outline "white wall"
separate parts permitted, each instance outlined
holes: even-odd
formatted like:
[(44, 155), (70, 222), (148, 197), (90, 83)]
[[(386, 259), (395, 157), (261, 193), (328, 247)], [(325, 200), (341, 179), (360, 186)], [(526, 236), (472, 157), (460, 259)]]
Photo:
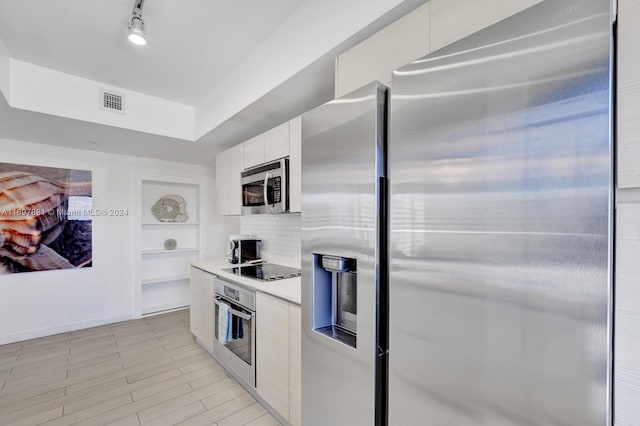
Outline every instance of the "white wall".
[(1, 38), (0, 39), (0, 91), (8, 102), (9, 100), (10, 71), (10, 58), (9, 53)]
[[(10, 82), (11, 98), (9, 103), (11, 107), (90, 122), (192, 141), (194, 140), (194, 128), (195, 112), (193, 107), (164, 99), (124, 89), (24, 62), (11, 58), (10, 63)], [(101, 110), (100, 89), (112, 90), (125, 96), (125, 114)]]
[[(207, 192), (213, 191), (215, 186), (211, 169), (193, 165), (86, 151), (0, 139), (1, 162), (91, 170), (93, 175), (93, 208), (98, 209), (129, 209), (129, 215), (125, 217), (93, 217), (93, 267), (77, 270), (64, 270), (0, 275), (0, 344), (132, 318), (135, 314), (133, 301), (136, 283), (134, 283), (134, 258), (133, 237), (140, 224), (134, 222), (135, 210), (140, 208), (140, 197), (135, 192), (134, 177), (140, 173), (160, 174), (165, 173), (192, 179), (197, 178), (206, 183)], [(209, 214), (208, 221), (202, 221), (209, 237), (206, 246), (208, 256), (226, 256), (227, 233), (238, 233), (238, 221), (228, 221)], [(214, 193), (204, 201), (209, 203)]]

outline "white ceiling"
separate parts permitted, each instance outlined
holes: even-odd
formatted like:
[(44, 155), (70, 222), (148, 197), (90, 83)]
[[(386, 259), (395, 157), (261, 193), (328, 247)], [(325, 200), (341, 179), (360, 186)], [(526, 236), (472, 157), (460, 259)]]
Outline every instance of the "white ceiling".
[[(141, 48), (131, 45), (126, 38), (127, 26), (134, 0), (0, 0), (0, 77), (5, 86), (0, 94), (0, 138), (73, 148), (199, 164), (213, 165), (216, 153), (267, 130), (333, 98), (334, 90), (334, 58), (427, 0), (194, 0), (146, 0), (143, 12), (148, 28), (149, 45)], [(195, 140), (170, 138), (155, 129), (131, 125), (121, 128), (116, 124), (95, 119), (89, 106), (96, 95), (91, 88), (97, 83), (141, 93), (190, 105), (194, 111)], [(36, 88), (51, 81), (17, 74), (16, 61), (37, 65), (88, 80), (91, 84), (79, 83), (73, 87), (72, 96), (29, 98), (47, 92)]]
[(13, 58), (45, 67), (131, 90), (195, 106), (203, 98), (301, 4), (303, 0), (147, 0), (144, 5), (143, 14), (147, 28), (149, 44), (144, 47), (133, 46), (126, 38), (127, 26), (134, 0), (0, 0), (0, 36)]

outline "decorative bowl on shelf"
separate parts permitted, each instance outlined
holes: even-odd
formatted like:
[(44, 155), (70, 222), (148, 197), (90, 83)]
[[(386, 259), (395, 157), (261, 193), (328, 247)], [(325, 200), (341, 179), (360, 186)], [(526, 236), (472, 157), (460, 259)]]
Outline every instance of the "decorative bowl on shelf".
[(177, 247), (177, 243), (175, 239), (166, 239), (164, 242), (164, 248), (167, 250), (172, 250), (176, 248)]

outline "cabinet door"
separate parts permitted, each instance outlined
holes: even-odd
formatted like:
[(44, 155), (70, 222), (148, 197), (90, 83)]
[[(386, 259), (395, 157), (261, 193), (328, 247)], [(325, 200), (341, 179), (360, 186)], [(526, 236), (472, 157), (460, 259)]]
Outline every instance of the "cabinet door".
[(229, 151), (220, 152), (216, 157), (216, 191), (217, 211), (219, 215), (224, 215), (228, 214), (228, 209), (229, 185)]
[(232, 215), (240, 215), (242, 202), (241, 197), (241, 174), (244, 168), (244, 156), (245, 148), (244, 144), (240, 144), (228, 150), (229, 155), (228, 162), (228, 179), (227, 202), (227, 214)]
[(202, 324), (201, 319), (203, 311), (203, 308), (200, 302), (201, 298), (200, 297), (201, 291), (200, 287), (203, 281), (199, 279), (201, 271), (191, 266), (190, 271), (190, 329), (192, 334), (197, 337), (203, 334), (202, 329)]
[(542, 1), (543, 0), (494, 0), (489, 3), (472, 0), (431, 0), (430, 4), (431, 12), (431, 28), (430, 47), (431, 51), (437, 50), (515, 14)]
[(265, 133), (265, 162), (271, 161), (285, 157), (289, 155), (289, 122), (286, 122), (270, 130)]
[(290, 380), (290, 416), (289, 421), (292, 426), (301, 426), (301, 309), (299, 305), (289, 304), (289, 348)]
[(302, 134), (301, 117), (298, 117), (290, 121), (289, 132), (290, 130), (289, 143), (290, 173), (290, 212), (301, 212), (301, 148)]
[(265, 134), (260, 134), (244, 143), (244, 169), (255, 166), (261, 164), (265, 162)]
[(256, 387), (257, 393), (287, 420), (289, 419), (289, 391), (290, 387), (289, 374), (289, 303), (262, 293), (256, 293)]
[[(194, 267), (190, 267), (190, 322), (191, 332), (200, 340), (207, 345), (210, 341), (212, 346), (213, 333), (209, 333), (208, 329), (213, 330), (213, 324), (209, 325), (205, 322), (209, 314), (208, 310), (207, 299), (211, 299), (211, 304), (213, 303), (212, 299), (213, 295), (213, 275)], [(210, 297), (205, 296), (210, 295)]]
[(392, 71), (429, 53), (429, 35), (430, 17), (429, 13), (430, 3), (426, 3), (381, 30), (362, 42), (338, 56), (336, 60), (336, 97), (340, 97), (371, 82), (377, 80), (388, 86), (391, 85)]
[(638, 52), (637, 42), (640, 37), (640, 2), (636, 0), (619, 0), (618, 5), (619, 9), (618, 14), (617, 37), (618, 54), (617, 73), (617, 174), (619, 188), (640, 188), (640, 56)]
[(213, 343), (214, 339), (214, 305), (213, 301), (214, 291), (214, 276), (210, 274), (204, 273), (208, 275), (206, 285), (202, 288), (200, 305), (203, 307), (203, 314), (201, 317), (202, 325), (201, 323), (202, 336), (200, 339), (207, 348), (212, 352), (214, 352), (214, 347)]

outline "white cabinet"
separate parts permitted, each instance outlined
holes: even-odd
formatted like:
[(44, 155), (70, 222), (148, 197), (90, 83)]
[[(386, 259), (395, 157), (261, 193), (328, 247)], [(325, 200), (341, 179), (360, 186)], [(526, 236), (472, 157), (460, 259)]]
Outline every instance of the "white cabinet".
[(370, 37), (337, 57), (335, 62), (336, 76), (335, 92), (337, 98), (378, 79), (387, 86), (391, 85), (392, 71), (434, 51), (450, 44), (538, 3), (543, 0), (492, 0), (488, 1), (470, 0), (431, 0), (389, 25)]
[(223, 215), (229, 214), (229, 207), (228, 203), (230, 183), (229, 174), (230, 169), (229, 164), (230, 151), (228, 150), (218, 154), (216, 157), (216, 190), (217, 210), (218, 214)]
[(299, 305), (289, 304), (289, 356), (290, 366), (289, 370), (290, 388), (290, 410), (289, 421), (292, 426), (301, 426), (301, 309)]
[(290, 393), (289, 370), (289, 303), (263, 293), (256, 293), (256, 389), (259, 395), (287, 420), (289, 419), (289, 412), (290, 406), (289, 399)]
[(221, 153), (216, 156), (216, 178), (217, 200), (217, 210), (220, 215), (241, 215), (241, 173), (244, 168), (244, 158), (245, 148), (243, 144), (238, 145)]
[(190, 300), (191, 304), (190, 315), (190, 325), (192, 334), (198, 338), (209, 350), (213, 352), (213, 338), (214, 334), (213, 325), (214, 306), (213, 304), (214, 282), (214, 275), (194, 267), (191, 267), (190, 280)]
[(301, 422), (301, 315), (299, 306), (260, 292), (256, 296), (256, 389), (259, 395), (293, 426), (299, 426)]
[(288, 156), (290, 151), (289, 144), (290, 133), (289, 126), (289, 122), (286, 122), (266, 132), (264, 141), (265, 151), (265, 157), (264, 161), (267, 162), (282, 158)]
[(617, 39), (617, 124), (617, 180), (618, 194), (617, 198), (615, 290), (616, 294), (615, 318), (614, 379), (615, 397), (613, 409), (616, 415), (616, 425), (636, 425), (640, 424), (640, 342), (640, 287), (637, 282), (640, 269), (637, 259), (640, 254), (640, 204), (638, 200), (638, 189), (640, 185), (640, 57), (637, 53), (637, 41), (640, 36), (640, 0), (620, 0), (618, 4)]
[(244, 145), (244, 169), (249, 168), (267, 162), (288, 156), (289, 154), (289, 121), (278, 126), (245, 142)]
[(394, 70), (429, 53), (430, 37), (429, 27), (430, 21), (430, 3), (426, 3), (342, 54), (336, 58), (336, 97), (342, 96), (364, 85), (377, 80), (388, 86), (391, 86), (391, 77)]
[(433, 0), (429, 2), (431, 9), (431, 33), (430, 42), (431, 50), (434, 51), (450, 44), (500, 21), (538, 3), (543, 0), (493, 0), (489, 1), (467, 0)]
[(301, 180), (302, 176), (301, 171), (301, 165), (302, 121), (300, 115), (289, 122), (289, 137), (290, 181), (290, 212), (301, 212)]
[(617, 115), (617, 182), (618, 188), (640, 188), (640, 56), (637, 52), (637, 42), (640, 37), (640, 2), (636, 0), (620, 0), (618, 4), (617, 49)]
[(289, 156), (290, 162), (290, 212), (301, 212), (301, 203), (300, 199), (301, 191), (301, 117), (298, 117), (221, 153), (216, 156), (216, 172), (217, 210), (220, 215), (240, 215), (242, 206), (241, 193), (241, 174), (243, 170), (270, 161)]
[[(191, 263), (202, 256), (200, 244), (203, 232), (199, 222), (201, 204), (200, 200), (203, 189), (201, 184), (187, 181), (171, 181), (141, 178), (140, 184), (141, 211), (139, 236), (136, 240), (140, 253), (140, 262), (137, 271), (140, 289), (139, 312), (144, 315), (188, 306), (190, 302), (189, 275)], [(177, 195), (184, 199), (188, 218), (185, 222), (164, 222), (157, 219), (152, 212), (152, 208), (162, 196)]]
[(228, 163), (228, 173), (227, 210), (227, 215), (240, 215), (241, 213), (242, 201), (241, 196), (241, 174), (244, 169), (244, 146), (240, 144), (228, 150), (229, 154)]
[(244, 143), (244, 169), (245, 169), (261, 164), (265, 162), (265, 134), (263, 133), (249, 140)]

